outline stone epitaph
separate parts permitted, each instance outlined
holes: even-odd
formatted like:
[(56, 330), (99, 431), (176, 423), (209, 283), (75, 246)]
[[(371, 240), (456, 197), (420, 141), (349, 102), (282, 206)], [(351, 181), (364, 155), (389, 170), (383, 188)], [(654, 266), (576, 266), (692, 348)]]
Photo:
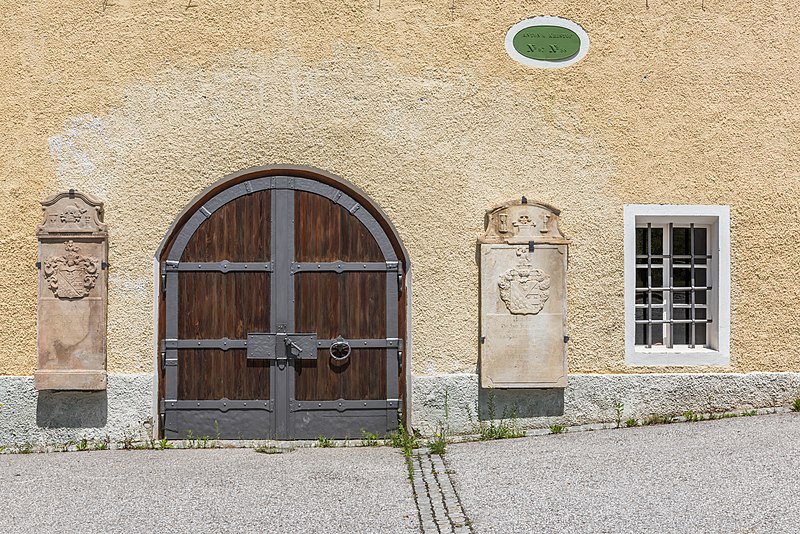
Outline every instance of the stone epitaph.
[(566, 322), (566, 286), (567, 248), (570, 242), (559, 230), (559, 209), (543, 203), (529, 202), (524, 197), (519, 201), (507, 202), (492, 208), (486, 214), (485, 231), (479, 238), (481, 282), (480, 312), (481, 326), (480, 364), (481, 386), (485, 388), (563, 388), (567, 385)]
[(37, 227), (38, 249), (38, 312), (37, 329), (38, 351), (37, 369), (34, 376), (37, 390), (106, 390), (107, 256), (108, 238), (107, 227), (103, 222), (103, 206), (99, 200), (85, 193), (71, 190), (53, 195), (41, 202), (44, 215), (43, 223)]

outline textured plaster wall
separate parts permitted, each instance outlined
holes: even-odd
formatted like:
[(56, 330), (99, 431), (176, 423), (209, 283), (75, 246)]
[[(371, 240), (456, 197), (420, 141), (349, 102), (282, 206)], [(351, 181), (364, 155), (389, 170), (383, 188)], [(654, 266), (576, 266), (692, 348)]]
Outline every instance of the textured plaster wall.
[[(72, 186), (104, 200), (110, 232), (109, 371), (132, 373), (152, 370), (152, 255), (172, 220), (197, 192), (226, 174), (248, 166), (278, 163), (313, 165), (338, 174), (364, 188), (393, 218), (414, 264), (414, 374), (474, 372), (477, 359), (478, 277), (474, 248), (487, 206), (522, 194), (563, 207), (563, 230), (575, 240), (570, 253), (569, 289), (570, 371), (594, 373), (704, 370), (631, 368), (624, 365), (622, 219), (624, 203), (718, 203), (731, 205), (733, 224), (732, 372), (800, 370), (797, 284), (800, 186), (799, 50), (794, 44), (800, 17), (790, 2), (649, 1), (636, 2), (342, 1), (219, 2), (204, 0), (158, 2), (58, 0), (46, 2), (2, 2), (0, 69), (0, 212), (5, 215), (0, 236), (0, 306), (6, 327), (0, 330), (0, 373), (27, 375), (35, 369), (36, 224), (40, 222), (39, 199)], [(513, 23), (540, 14), (567, 16), (583, 25), (593, 42), (587, 58), (566, 70), (534, 70), (513, 62), (503, 50), (504, 33)]]

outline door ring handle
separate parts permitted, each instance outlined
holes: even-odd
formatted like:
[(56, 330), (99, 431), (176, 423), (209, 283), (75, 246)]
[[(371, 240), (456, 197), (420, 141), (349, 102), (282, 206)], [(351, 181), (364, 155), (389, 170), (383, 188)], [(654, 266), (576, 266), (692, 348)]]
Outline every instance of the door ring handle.
[(332, 358), (337, 361), (344, 361), (350, 356), (351, 352), (351, 347), (348, 341), (340, 336), (330, 345), (329, 352)]

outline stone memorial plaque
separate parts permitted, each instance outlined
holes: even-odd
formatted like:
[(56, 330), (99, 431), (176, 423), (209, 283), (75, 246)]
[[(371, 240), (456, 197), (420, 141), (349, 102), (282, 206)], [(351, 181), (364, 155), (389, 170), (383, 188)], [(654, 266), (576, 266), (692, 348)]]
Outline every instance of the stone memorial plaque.
[(37, 390), (102, 390), (106, 388), (107, 229), (102, 220), (102, 203), (87, 194), (72, 190), (51, 196), (42, 202), (44, 221), (37, 229), (39, 244), (38, 318), (37, 325), (38, 360), (34, 381)]
[(497, 206), (487, 213), (486, 231), (480, 239), (481, 297), (480, 301), (481, 335), (480, 368), (482, 388), (542, 388), (565, 387), (567, 382), (566, 335), (566, 278), (568, 241), (558, 229), (558, 210), (545, 204), (529, 203), (524, 200)]

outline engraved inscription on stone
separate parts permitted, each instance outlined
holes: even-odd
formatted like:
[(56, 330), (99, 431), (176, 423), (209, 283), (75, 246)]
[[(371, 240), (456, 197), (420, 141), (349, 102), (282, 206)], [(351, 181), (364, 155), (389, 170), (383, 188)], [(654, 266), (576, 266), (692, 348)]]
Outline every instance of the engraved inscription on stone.
[(567, 386), (566, 333), (566, 309), (567, 249), (569, 241), (559, 230), (559, 210), (544, 203), (530, 202), (523, 197), (521, 201), (509, 202), (496, 206), (486, 213), (486, 231), (479, 237), (481, 282), (480, 309), (480, 372), (481, 386), (485, 388), (559, 388)]
[(549, 296), (550, 284), (550, 276), (540, 269), (533, 268), (528, 257), (528, 249), (519, 247), (516, 252), (519, 260), (516, 266), (506, 271), (500, 278), (498, 285), (500, 290), (499, 294), (509, 311), (514, 314), (538, 314), (542, 309)]
[(106, 332), (108, 235), (106, 225), (102, 222), (103, 206), (99, 200), (85, 193), (72, 190), (56, 194), (42, 201), (43, 221), (37, 228), (39, 268), (37, 335), (38, 355), (34, 383), (37, 390), (102, 390), (106, 388)]
[(100, 268), (100, 259), (79, 255), (80, 248), (70, 240), (65, 245), (66, 252), (63, 256), (52, 257), (46, 260), (43, 266), (45, 278), (48, 287), (57, 296), (61, 298), (81, 298), (88, 295), (90, 291), (95, 285)]

